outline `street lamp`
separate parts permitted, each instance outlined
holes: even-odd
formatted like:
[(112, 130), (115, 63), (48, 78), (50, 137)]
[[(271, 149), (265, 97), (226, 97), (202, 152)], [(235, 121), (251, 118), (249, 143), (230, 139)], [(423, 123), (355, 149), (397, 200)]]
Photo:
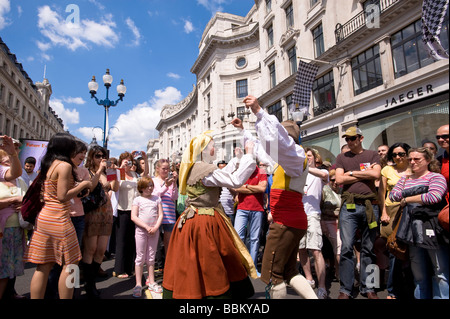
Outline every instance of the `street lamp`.
[[(298, 107), (298, 103), (295, 108), (295, 109), (290, 112), (293, 120), (298, 126), (300, 129), (304, 116), (305, 112)], [(300, 133), (299, 139), (299, 143), (301, 143), (301, 135)]]
[(117, 90), (119, 98), (115, 101), (109, 100), (109, 89), (113, 81), (113, 77), (110, 74), (110, 72), (108, 68), (105, 75), (103, 75), (103, 81), (106, 88), (106, 98), (103, 100), (99, 100), (96, 96), (97, 91), (100, 85), (96, 81), (95, 76), (93, 76), (91, 82), (88, 83), (88, 87), (91, 94), (91, 98), (94, 98), (97, 104), (103, 106), (105, 109), (104, 125), (103, 134), (103, 146), (106, 150), (107, 146), (107, 129), (109, 126), (109, 107), (117, 105), (119, 101), (123, 101), (123, 98), (126, 92), (126, 87), (124, 84), (123, 78), (120, 83), (117, 87)]
[(303, 120), (304, 116), (304, 112), (297, 108), (296, 108), (294, 112), (291, 112), (291, 116), (298, 126), (300, 126)]

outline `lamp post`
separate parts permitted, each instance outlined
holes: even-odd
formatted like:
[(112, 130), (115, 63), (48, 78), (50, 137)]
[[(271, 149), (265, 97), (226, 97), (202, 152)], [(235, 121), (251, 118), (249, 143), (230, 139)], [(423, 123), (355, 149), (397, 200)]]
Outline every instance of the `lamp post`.
[(112, 81), (113, 83), (113, 78), (110, 74), (110, 72), (108, 68), (105, 75), (103, 75), (103, 81), (106, 88), (106, 98), (103, 100), (99, 100), (96, 96), (97, 91), (99, 86), (96, 81), (95, 76), (93, 76), (91, 82), (88, 83), (88, 87), (91, 94), (91, 98), (94, 98), (97, 104), (103, 106), (105, 109), (104, 125), (103, 134), (103, 147), (107, 150), (107, 141), (108, 139), (107, 134), (107, 129), (109, 126), (109, 107), (117, 105), (119, 101), (123, 101), (123, 98), (126, 92), (126, 87), (124, 84), (123, 78), (120, 83), (117, 87), (117, 90), (119, 98), (115, 101), (109, 100), (109, 89), (111, 86)]
[[(297, 105), (295, 109), (291, 112), (291, 115), (293, 120), (299, 127), (300, 129), (304, 116), (305, 112), (299, 109)], [(300, 133), (299, 139), (299, 143), (301, 143), (301, 135)]]

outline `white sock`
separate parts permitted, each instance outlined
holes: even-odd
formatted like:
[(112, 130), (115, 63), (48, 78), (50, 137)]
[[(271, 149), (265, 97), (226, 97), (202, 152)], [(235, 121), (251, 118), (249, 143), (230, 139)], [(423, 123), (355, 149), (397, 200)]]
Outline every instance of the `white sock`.
[(317, 296), (309, 283), (306, 279), (306, 278), (301, 275), (296, 275), (289, 281), (289, 285), (294, 289), (299, 296), (305, 299), (318, 299)]
[(284, 281), (282, 283), (272, 286), (272, 288), (270, 290), (270, 298), (273, 299), (283, 299), (285, 298), (287, 294), (286, 285)]

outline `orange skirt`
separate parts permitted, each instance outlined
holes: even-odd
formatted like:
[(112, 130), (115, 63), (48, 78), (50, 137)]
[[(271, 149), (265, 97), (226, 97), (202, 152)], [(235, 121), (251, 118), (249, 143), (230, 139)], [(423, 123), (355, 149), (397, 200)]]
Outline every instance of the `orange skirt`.
[(185, 223), (181, 229), (177, 228), (177, 222), (171, 236), (165, 263), (163, 285), (164, 289), (171, 291), (174, 299), (200, 299), (206, 297), (218, 296), (228, 292), (231, 283), (241, 281), (248, 278), (248, 273), (242, 262), (240, 254), (234, 245), (232, 237), (227, 225), (219, 213), (215, 212), (214, 216), (196, 214), (193, 218), (187, 219)]

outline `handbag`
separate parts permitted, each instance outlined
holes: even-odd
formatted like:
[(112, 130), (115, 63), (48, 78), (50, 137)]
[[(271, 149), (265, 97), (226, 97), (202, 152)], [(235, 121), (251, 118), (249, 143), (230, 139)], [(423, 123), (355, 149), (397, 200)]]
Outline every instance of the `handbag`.
[(388, 224), (381, 224), (380, 231), (380, 237), (384, 238), (388, 238), (391, 233), (392, 233), (393, 229), (395, 226), (399, 221), (399, 217), (401, 213), (401, 208), (400, 203), (395, 203), (395, 204), (388, 206), (386, 206), (386, 210), (388, 215), (390, 218), (390, 220)]
[[(106, 204), (107, 202), (107, 194), (106, 194), (100, 181), (99, 180), (96, 186), (92, 192), (91, 192), (86, 196), (81, 198), (81, 201), (83, 205), (84, 211), (84, 213), (88, 213), (98, 209), (100, 207)], [(92, 173), (90, 172), (90, 173), (92, 177)]]
[(447, 204), (440, 212), (438, 215), (438, 221), (442, 228), (448, 232), (449, 232), (449, 204)]
[[(392, 232), (388, 237), (386, 246), (390, 253), (400, 260), (406, 260), (409, 258), (408, 245), (397, 238), (397, 233), (400, 223), (400, 221), (398, 221), (395, 226)], [(401, 208), (397, 214), (400, 215), (400, 219), (402, 214), (402, 210)]]
[(21, 210), (21, 214), (23, 221), (27, 222), (34, 225), (36, 220), (37, 216), (41, 210), (44, 205), (43, 195), (42, 188), (42, 182), (39, 175), (34, 180), (26, 192), (23, 198), (22, 203)]

